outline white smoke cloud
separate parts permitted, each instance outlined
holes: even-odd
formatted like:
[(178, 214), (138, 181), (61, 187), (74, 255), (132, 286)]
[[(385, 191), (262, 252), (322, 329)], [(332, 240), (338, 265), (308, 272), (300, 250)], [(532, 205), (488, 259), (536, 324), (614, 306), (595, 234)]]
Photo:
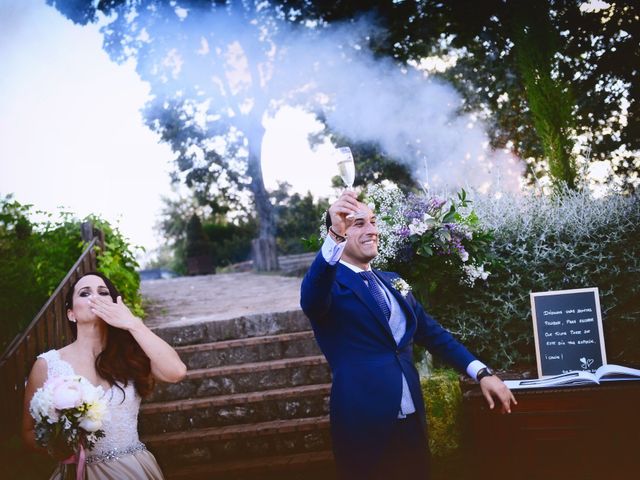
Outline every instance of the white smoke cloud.
[(372, 23), (366, 20), (333, 26), (295, 29), (289, 24), (275, 20), (263, 11), (250, 18), (231, 9), (207, 11), (180, 11), (173, 22), (159, 22), (155, 12), (145, 13), (149, 18), (136, 18), (138, 33), (152, 55), (145, 58), (143, 78), (152, 80), (152, 90), (173, 96), (175, 92), (198, 99), (207, 107), (209, 115), (227, 116), (239, 125), (250, 138), (262, 138), (263, 120), (285, 105), (301, 106), (310, 110), (321, 110), (331, 128), (357, 141), (377, 142), (387, 154), (409, 165), (417, 178), (435, 187), (470, 187), (485, 191), (492, 189), (517, 190), (525, 166), (507, 151), (491, 151), (484, 125), (472, 116), (458, 114), (462, 99), (452, 87), (412, 67), (401, 66), (388, 59), (375, 58), (366, 48), (367, 38), (378, 33)]

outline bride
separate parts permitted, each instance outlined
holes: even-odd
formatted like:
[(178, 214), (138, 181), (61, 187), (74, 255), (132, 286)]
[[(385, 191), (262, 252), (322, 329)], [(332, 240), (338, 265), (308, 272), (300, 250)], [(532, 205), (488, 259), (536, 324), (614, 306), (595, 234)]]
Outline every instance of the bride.
[[(112, 282), (101, 273), (91, 272), (78, 279), (68, 294), (66, 300), (67, 316), (76, 341), (59, 350), (51, 350), (38, 356), (26, 384), (23, 423), (23, 438), (28, 447), (39, 449), (35, 441), (35, 423), (29, 412), (29, 405), (34, 392), (44, 384), (47, 379), (62, 375), (81, 375), (94, 385), (103, 387), (107, 398), (109, 414), (102, 425), (105, 435), (86, 453), (86, 480), (147, 479), (162, 479), (163, 475), (154, 457), (138, 439), (137, 420), (141, 398), (151, 393), (155, 380), (174, 383), (180, 381), (186, 375), (186, 368), (173, 348), (147, 328), (139, 318), (135, 317), (125, 305)], [(57, 469), (51, 478), (59, 476)]]

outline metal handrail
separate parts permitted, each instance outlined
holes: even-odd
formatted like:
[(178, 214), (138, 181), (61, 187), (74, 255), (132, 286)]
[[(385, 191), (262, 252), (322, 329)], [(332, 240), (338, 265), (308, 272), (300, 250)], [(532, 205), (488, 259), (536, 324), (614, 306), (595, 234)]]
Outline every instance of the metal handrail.
[(104, 249), (104, 237), (102, 232), (85, 223), (82, 227), (82, 236), (89, 244), (50, 297), (22, 334), (15, 337), (0, 358), (0, 397), (4, 405), (0, 409), (1, 436), (5, 438), (19, 431), (22, 414), (22, 406), (26, 379), (38, 355), (48, 350), (61, 348), (71, 340), (71, 332), (66, 318), (65, 297), (72, 284), (85, 273), (97, 270), (97, 258), (96, 247)]

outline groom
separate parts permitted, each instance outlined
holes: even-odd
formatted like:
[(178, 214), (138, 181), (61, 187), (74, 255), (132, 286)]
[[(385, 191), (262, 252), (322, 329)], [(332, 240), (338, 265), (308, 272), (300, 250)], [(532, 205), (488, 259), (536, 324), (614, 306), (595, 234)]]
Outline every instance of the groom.
[(494, 408), (494, 398), (500, 403), (502, 412), (510, 413), (512, 403), (517, 403), (509, 389), (448, 332), (429, 316), (410, 293), (404, 296), (391, 285), (397, 274), (371, 270), (369, 263), (377, 256), (378, 234), (375, 215), (368, 206), (358, 201), (354, 192), (346, 191), (329, 209), (327, 216), (328, 232), (325, 242), (302, 282), (301, 293), (301, 307), (310, 320), (318, 343), (331, 368), (333, 380), (330, 403), (331, 429), (334, 454), (340, 477), (346, 480), (400, 479), (428, 479), (429, 459), (424, 407), (418, 374), (412, 360), (412, 342), (425, 347), (462, 372), (477, 380), (490, 408)]

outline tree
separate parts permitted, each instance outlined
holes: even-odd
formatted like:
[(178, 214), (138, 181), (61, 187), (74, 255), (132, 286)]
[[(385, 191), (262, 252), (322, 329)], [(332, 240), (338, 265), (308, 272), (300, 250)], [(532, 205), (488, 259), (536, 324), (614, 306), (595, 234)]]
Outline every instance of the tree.
[(259, 271), (277, 269), (274, 213), (263, 179), (260, 156), (264, 132), (263, 117), (298, 86), (291, 78), (278, 78), (275, 66), (286, 52), (274, 51), (280, 31), (277, 24), (282, 20), (273, 9), (262, 3), (201, 1), (165, 2), (158, 0), (115, 0), (96, 3), (48, 0), (62, 13), (75, 22), (82, 24), (97, 21), (101, 14), (108, 15), (102, 31), (105, 39), (104, 47), (114, 61), (122, 62), (134, 57), (140, 78), (151, 83), (153, 96), (145, 111), (146, 121), (177, 154), (174, 181), (182, 180), (204, 200), (215, 190), (214, 196), (234, 194), (239, 190), (248, 189), (251, 193), (259, 225), (259, 234), (254, 245), (254, 260)]
[(323, 214), (329, 209), (329, 201), (323, 198), (315, 199), (309, 191), (304, 195), (296, 193), (290, 194), (290, 185), (286, 183), (280, 183), (278, 188), (272, 194), (277, 215), (277, 242), (279, 252), (286, 255), (301, 253), (305, 251), (303, 240), (317, 234), (322, 223)]
[(208, 253), (208, 246), (209, 238), (205, 233), (200, 219), (198, 215), (194, 213), (188, 221), (186, 231), (186, 253), (187, 257), (197, 257), (209, 254)]
[[(530, 172), (534, 175), (542, 157), (549, 159), (550, 173), (558, 180), (572, 184), (577, 139), (591, 149), (591, 160), (610, 159), (616, 172), (629, 191), (636, 188), (633, 171), (640, 168), (638, 127), (636, 122), (626, 121), (638, 113), (637, 89), (640, 57), (636, 48), (640, 32), (639, 9), (636, 2), (617, 2), (603, 12), (586, 12), (579, 9), (581, 2), (550, 0), (536, 3), (536, 9), (523, 2), (495, 1), (425, 2), (425, 11), (431, 15), (423, 20), (440, 34), (432, 51), (458, 56), (456, 65), (444, 73), (467, 99), (466, 109), (483, 112), (493, 127), (490, 132), (495, 146), (511, 145), (521, 158), (536, 158)], [(410, 53), (405, 58), (418, 59)]]

